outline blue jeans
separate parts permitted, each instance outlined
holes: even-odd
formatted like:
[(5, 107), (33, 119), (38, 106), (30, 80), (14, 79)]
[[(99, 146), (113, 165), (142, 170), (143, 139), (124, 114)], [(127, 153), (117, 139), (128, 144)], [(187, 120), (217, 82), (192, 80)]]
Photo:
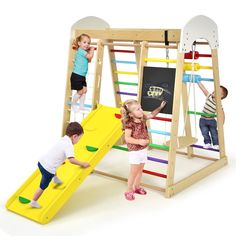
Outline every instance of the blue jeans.
[(215, 119), (210, 119), (200, 118), (199, 126), (202, 134), (204, 138), (204, 143), (206, 144), (210, 143), (209, 144), (213, 143), (213, 145), (219, 145), (218, 138), (217, 123)]

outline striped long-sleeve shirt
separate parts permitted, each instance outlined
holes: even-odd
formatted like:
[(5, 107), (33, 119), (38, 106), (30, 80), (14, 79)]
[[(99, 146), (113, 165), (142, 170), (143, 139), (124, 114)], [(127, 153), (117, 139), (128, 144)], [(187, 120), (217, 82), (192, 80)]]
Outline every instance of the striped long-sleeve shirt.
[[(213, 95), (209, 93), (206, 97), (206, 101), (203, 109), (203, 113), (214, 114), (216, 113), (216, 103), (212, 96)], [(213, 119), (213, 117), (202, 116), (205, 118), (209, 118)]]

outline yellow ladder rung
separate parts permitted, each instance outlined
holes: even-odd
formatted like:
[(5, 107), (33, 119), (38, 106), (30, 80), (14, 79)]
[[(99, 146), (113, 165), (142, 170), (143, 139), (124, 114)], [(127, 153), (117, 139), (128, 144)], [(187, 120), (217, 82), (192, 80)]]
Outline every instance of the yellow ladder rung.
[(172, 63), (176, 63), (177, 60), (171, 59), (166, 59), (152, 58), (145, 58), (144, 61), (147, 62), (163, 62)]
[(123, 74), (134, 75), (138, 75), (138, 72), (134, 72), (124, 71), (114, 71), (115, 74)]

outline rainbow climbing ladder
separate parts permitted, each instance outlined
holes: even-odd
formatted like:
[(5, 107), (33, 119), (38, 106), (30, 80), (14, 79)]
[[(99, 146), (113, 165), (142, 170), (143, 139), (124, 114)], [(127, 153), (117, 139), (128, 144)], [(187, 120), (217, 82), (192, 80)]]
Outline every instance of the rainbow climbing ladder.
[(28, 203), (28, 199), (31, 199), (36, 189), (38, 188), (41, 176), (39, 170), (36, 170), (15, 193), (11, 196), (6, 205), (7, 209), (37, 222), (43, 224), (48, 223), (68, 200), (73, 193), (90, 173), (104, 156), (122, 135), (121, 123), (115, 114), (119, 113), (119, 109), (100, 105), (99, 104), (97, 109), (93, 111), (83, 120), (82, 125), (84, 129), (84, 134), (79, 143), (75, 145), (75, 157), (82, 161), (90, 162), (91, 167), (84, 169), (75, 165), (73, 165), (67, 162), (58, 169), (57, 173), (63, 181), (63, 185), (55, 185), (54, 183), (50, 183), (49, 187), (45, 191), (43, 195), (39, 200), (39, 204), (43, 207), (40, 209), (35, 209), (30, 207)]

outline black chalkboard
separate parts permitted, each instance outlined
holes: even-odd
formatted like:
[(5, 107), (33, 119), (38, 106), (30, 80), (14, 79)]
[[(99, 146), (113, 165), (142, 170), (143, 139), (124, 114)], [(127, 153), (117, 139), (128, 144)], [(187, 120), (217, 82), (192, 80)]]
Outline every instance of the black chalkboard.
[(170, 114), (172, 114), (173, 101), (174, 89), (175, 77), (175, 73), (176, 69), (174, 68), (168, 68), (148, 67), (144, 67), (143, 78), (142, 90), (141, 105), (143, 110), (146, 111), (152, 111), (155, 109), (160, 105), (162, 101), (166, 101), (167, 102), (166, 106), (162, 109), (161, 113)]

